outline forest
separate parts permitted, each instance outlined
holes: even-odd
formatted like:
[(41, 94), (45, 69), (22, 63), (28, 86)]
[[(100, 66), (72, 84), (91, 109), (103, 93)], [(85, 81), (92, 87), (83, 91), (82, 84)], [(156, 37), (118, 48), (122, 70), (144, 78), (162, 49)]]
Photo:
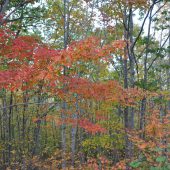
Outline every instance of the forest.
[(0, 0), (0, 170), (170, 170), (170, 0)]

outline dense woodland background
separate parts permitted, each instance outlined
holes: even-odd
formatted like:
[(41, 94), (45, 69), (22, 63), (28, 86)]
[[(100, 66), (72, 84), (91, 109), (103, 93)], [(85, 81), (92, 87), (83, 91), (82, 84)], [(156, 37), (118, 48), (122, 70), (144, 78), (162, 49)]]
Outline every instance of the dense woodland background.
[(170, 0), (164, 0), (0, 0), (0, 7), (0, 170), (48, 170), (67, 169), (102, 170), (122, 170), (126, 169), (153, 170), (166, 170), (170, 169), (170, 81)]

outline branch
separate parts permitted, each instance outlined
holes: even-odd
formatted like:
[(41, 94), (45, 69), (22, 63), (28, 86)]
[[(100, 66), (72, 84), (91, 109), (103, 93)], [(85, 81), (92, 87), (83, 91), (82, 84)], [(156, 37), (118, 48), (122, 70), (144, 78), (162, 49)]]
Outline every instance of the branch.
[[(160, 57), (158, 56), (156, 56), (152, 61), (147, 70), (148, 72), (149, 70), (152, 66), (155, 61)], [(160, 49), (163, 48), (163, 47), (166, 43), (168, 40), (170, 36), (170, 34), (169, 34), (164, 42), (161, 46)], [(160, 51), (159, 49), (158, 53)]]
[(161, 6), (160, 6), (158, 10), (151, 16), (153, 18), (164, 6), (168, 3), (166, 2)]
[(15, 9), (10, 12), (5, 18), (5, 20), (4, 18), (1, 22), (0, 20), (0, 25), (3, 25), (10, 16), (21, 7), (26, 4), (30, 2), (28, 1), (24, 1), (26, 2), (19, 3), (15, 8)]
[(133, 51), (134, 47), (138, 40), (143, 30), (146, 20), (147, 19), (150, 12), (156, 3), (155, 1), (150, 7), (144, 19), (140, 30), (133, 44), (132, 45), (132, 49)]
[(16, 18), (9, 20), (7, 19), (6, 21), (7, 23), (12, 22), (23, 19), (32, 19), (41, 18), (39, 17), (33, 17), (29, 16), (31, 17), (22, 17)]

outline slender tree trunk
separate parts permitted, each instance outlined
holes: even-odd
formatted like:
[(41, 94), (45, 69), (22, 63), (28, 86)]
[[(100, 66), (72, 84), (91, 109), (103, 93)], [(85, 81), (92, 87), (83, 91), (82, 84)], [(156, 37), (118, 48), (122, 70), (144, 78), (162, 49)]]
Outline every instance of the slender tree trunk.
[[(127, 89), (128, 87), (128, 68), (127, 63), (128, 65), (127, 58), (127, 47), (125, 47), (124, 52), (123, 66), (124, 82), (124, 88)], [(129, 111), (127, 106), (124, 110), (124, 122), (125, 132), (129, 127), (129, 121), (128, 119)], [(125, 138), (125, 158), (128, 159), (129, 157), (129, 141), (128, 136), (126, 131)], [(126, 40), (128, 39), (127, 34), (127, 29), (126, 31), (127, 25), (127, 12), (126, 10), (128, 9), (125, 9), (124, 12), (124, 22), (125, 26), (124, 31), (124, 39)], [(128, 165), (127, 168), (128, 170)]]
[[(127, 45), (125, 48), (125, 52), (124, 56), (126, 56), (124, 60), (124, 88), (128, 88), (129, 87), (133, 88), (134, 87), (135, 79), (135, 57), (134, 55), (132, 46), (133, 42), (133, 15), (132, 8), (130, 7), (126, 7), (124, 11), (124, 37), (126, 41), (127, 39)], [(130, 107), (126, 107), (124, 111), (124, 123), (125, 129), (133, 129), (134, 127), (134, 108)], [(129, 140), (127, 135), (125, 135), (125, 143), (126, 147), (125, 152), (125, 157), (126, 159), (130, 159), (133, 157), (134, 151), (133, 147), (133, 143)], [(130, 68), (128, 77), (128, 64), (127, 59), (129, 59), (129, 64)], [(125, 169), (129, 169), (128, 165)], [(129, 76), (129, 80), (128, 82), (128, 78)], [(127, 12), (128, 9), (128, 14)]]
[[(76, 141), (77, 127), (76, 123), (72, 125), (71, 136), (71, 153), (72, 151), (71, 155), (72, 163), (72, 167), (74, 167), (75, 161), (76, 146)], [(77, 120), (77, 113), (73, 114), (73, 118), (76, 122)]]
[(75, 105), (76, 109), (76, 113), (72, 115), (72, 119), (74, 120), (74, 123), (72, 127), (71, 136), (71, 149), (72, 155), (71, 153), (72, 159), (71, 157), (72, 161), (72, 165), (74, 168), (75, 160), (76, 146), (76, 140), (77, 132), (77, 128), (78, 114), (79, 109), (78, 100), (78, 96), (76, 96), (76, 101)]
[[(6, 90), (4, 90), (4, 95), (2, 103), (3, 105), (3, 137), (4, 143), (8, 144), (5, 146), (8, 146), (9, 142), (9, 125), (8, 127), (9, 123), (8, 111), (6, 105), (7, 107), (7, 97)], [(9, 165), (9, 154), (8, 150), (9, 152), (9, 147), (5, 147), (3, 151), (3, 161), (5, 166), (8, 165)]]
[(10, 105), (11, 105), (9, 109), (8, 122), (8, 156), (9, 162), (8, 160), (8, 165), (10, 165), (11, 155), (11, 146), (12, 148), (11, 143), (11, 117), (13, 109), (12, 105), (13, 103), (13, 94), (11, 91), (10, 100)]
[(40, 118), (40, 104), (42, 101), (41, 93), (42, 91), (42, 86), (40, 83), (38, 93), (38, 97), (37, 104), (38, 102), (37, 109), (36, 117), (38, 120), (36, 122), (36, 126), (34, 130), (34, 145), (32, 155), (35, 155), (39, 153), (40, 145), (40, 132), (41, 124), (41, 120), (39, 120)]
[[(126, 56), (124, 60), (124, 88), (128, 88), (130, 85), (130, 87), (134, 87), (134, 82), (135, 76), (134, 78), (135, 73), (134, 68), (134, 60), (133, 51), (131, 50), (131, 46), (127, 41), (127, 45), (125, 48), (125, 53), (124, 55)], [(133, 25), (132, 11), (131, 7), (129, 10), (129, 14), (127, 14), (127, 9), (129, 8), (126, 8), (124, 14), (124, 34), (125, 40), (129, 40), (132, 45), (133, 43)], [(129, 107), (126, 107), (124, 111), (125, 116), (124, 114), (125, 129), (133, 129), (134, 127), (134, 109)], [(131, 141), (129, 140), (127, 134), (125, 137), (125, 143), (126, 147), (125, 154), (126, 159), (133, 157), (133, 146)], [(128, 68), (127, 63), (129, 57), (130, 70), (129, 79), (130, 80), (128, 83)]]
[[(134, 88), (135, 80), (135, 58), (131, 44), (133, 44), (133, 15), (132, 8), (130, 8), (129, 11), (129, 27), (128, 25), (129, 31), (129, 36), (128, 36), (130, 40), (129, 50), (128, 51), (130, 52), (128, 52), (130, 64), (130, 87)], [(134, 127), (134, 108), (130, 108), (130, 112), (129, 125), (132, 130)]]
[[(170, 90), (170, 69), (167, 69), (167, 90)], [(169, 45), (168, 58), (168, 63), (170, 67), (170, 38), (169, 36), (169, 40), (168, 47)], [(170, 111), (170, 99), (168, 102), (168, 111)], [(170, 33), (170, 27), (169, 29), (169, 35)], [(170, 25), (170, 22), (169, 23)]]
[[(150, 38), (151, 25), (152, 21), (152, 14), (153, 6), (150, 12), (149, 18), (148, 31), (147, 39), (146, 50), (144, 61), (144, 71), (143, 86), (144, 91), (147, 87), (148, 71), (147, 65), (148, 57), (149, 42)], [(140, 121), (140, 130), (144, 131), (143, 132), (141, 136), (143, 138), (144, 138), (144, 134), (145, 120), (146, 104), (147, 101), (146, 98), (144, 98), (141, 103)]]
[[(133, 52), (132, 45), (134, 43), (133, 36), (133, 14), (131, 6), (129, 9), (129, 13), (128, 30), (128, 37), (130, 41), (130, 44), (128, 44), (128, 53), (130, 64), (130, 87), (133, 88), (134, 88), (135, 80), (135, 57)], [(129, 109), (129, 127), (131, 130), (134, 129), (134, 109), (135, 108), (131, 107)], [(130, 140), (129, 143), (129, 154), (128, 154), (130, 159), (133, 159), (134, 153), (134, 146), (132, 142)]]
[[(63, 112), (61, 114), (62, 123), (61, 130), (62, 150), (62, 169), (65, 169), (66, 167), (66, 158), (65, 160), (66, 154), (66, 126), (65, 122), (66, 116), (64, 112)], [(69, 8), (68, 4), (69, 4), (67, 0), (64, 0), (64, 49), (66, 49), (68, 44), (69, 30), (69, 16), (68, 12)], [(64, 99), (63, 104), (62, 108), (64, 110), (62, 111), (66, 111), (67, 107), (66, 101)], [(68, 75), (67, 74), (67, 69), (65, 65), (64, 67), (64, 76)], [(64, 83), (64, 89), (66, 85)], [(65, 89), (64, 92), (65, 93), (66, 93)]]

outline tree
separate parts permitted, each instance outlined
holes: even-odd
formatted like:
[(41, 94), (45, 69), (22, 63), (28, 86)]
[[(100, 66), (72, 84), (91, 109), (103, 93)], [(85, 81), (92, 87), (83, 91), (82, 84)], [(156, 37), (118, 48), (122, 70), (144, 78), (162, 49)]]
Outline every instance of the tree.
[[(10, 23), (1, 26), (0, 35), (0, 89), (1, 106), (0, 119), (0, 168), (4, 170), (8, 168), (15, 169), (21, 168), (26, 169), (57, 169), (76, 168), (85, 169), (91, 167), (98, 169), (108, 168), (114, 169), (147, 168), (168, 167), (168, 144), (169, 140), (168, 131), (169, 126), (168, 99), (168, 67), (167, 63), (169, 51), (167, 49), (169, 37), (169, 32), (166, 4), (169, 2), (149, 1), (119, 1), (95, 1), (57, 1), (47, 1), (45, 10), (42, 14), (44, 23), (41, 32), (45, 30), (45, 26), (58, 25), (57, 32), (53, 26), (46, 36), (44, 32), (43, 38), (29, 34), (30, 30), (26, 33), (18, 32), (18, 28), (13, 27), (9, 30)], [(135, 14), (141, 14), (142, 25), (134, 24)], [(99, 16), (101, 25), (93, 24)], [(161, 31), (162, 39), (157, 39), (156, 34)], [(14, 0), (11, 5), (21, 3)], [(32, 10), (36, 6), (26, 6)], [(148, 29), (143, 32), (146, 23)], [(22, 25), (27, 19), (22, 18)], [(17, 16), (17, 11), (11, 18)], [(52, 34), (55, 35), (48, 41)], [(35, 15), (31, 11), (30, 16)], [(88, 18), (88, 22), (82, 23)], [(28, 17), (25, 12), (24, 17)], [(47, 11), (51, 13), (43, 13)]]

